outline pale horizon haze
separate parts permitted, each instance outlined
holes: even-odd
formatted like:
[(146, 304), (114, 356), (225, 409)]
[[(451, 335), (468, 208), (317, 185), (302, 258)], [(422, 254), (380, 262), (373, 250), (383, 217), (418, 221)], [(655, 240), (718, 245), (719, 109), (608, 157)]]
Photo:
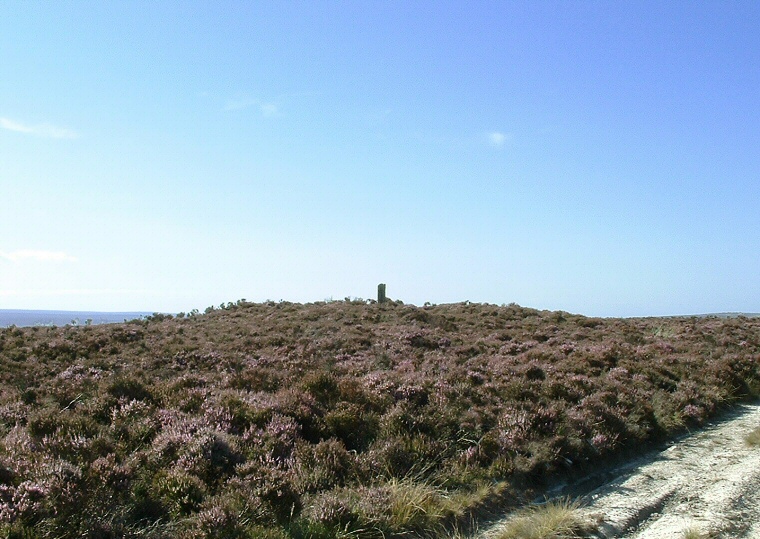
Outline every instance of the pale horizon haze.
[(760, 2), (489, 2), (371, 2), (7, 1), (0, 9), (0, 309), (183, 312), (240, 299), (308, 302), (349, 297), (375, 298), (377, 283), (386, 283), (388, 296), (409, 303), (489, 302), (602, 316), (641, 316), (760, 311)]

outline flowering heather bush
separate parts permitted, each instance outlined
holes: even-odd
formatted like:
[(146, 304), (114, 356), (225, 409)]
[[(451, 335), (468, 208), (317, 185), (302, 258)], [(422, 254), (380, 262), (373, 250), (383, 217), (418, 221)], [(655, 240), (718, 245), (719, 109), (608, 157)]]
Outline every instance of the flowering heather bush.
[(348, 301), (300, 305), (288, 303), (231, 303), (202, 315), (174, 318), (167, 316), (109, 326), (0, 329), (0, 537), (148, 537), (315, 538), (423, 535), (469, 521), (491, 502), (529, 490), (535, 494), (560, 475), (579, 476), (608, 460), (702, 424), (730, 403), (760, 395), (760, 319), (734, 318), (603, 319), (510, 306), (466, 304), (418, 307), (391, 302)]

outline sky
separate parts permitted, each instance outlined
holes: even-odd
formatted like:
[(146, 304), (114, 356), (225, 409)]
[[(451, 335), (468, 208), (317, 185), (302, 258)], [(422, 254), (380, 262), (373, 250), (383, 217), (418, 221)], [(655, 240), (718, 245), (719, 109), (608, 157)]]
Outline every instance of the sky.
[(598, 316), (638, 316), (760, 311), (760, 8), (759, 2), (337, 1), (4, 1), (0, 3), (0, 308), (178, 312), (244, 299), (304, 302), (376, 296), (377, 283), (387, 283), (387, 296), (417, 305), (466, 301), (518, 305)]

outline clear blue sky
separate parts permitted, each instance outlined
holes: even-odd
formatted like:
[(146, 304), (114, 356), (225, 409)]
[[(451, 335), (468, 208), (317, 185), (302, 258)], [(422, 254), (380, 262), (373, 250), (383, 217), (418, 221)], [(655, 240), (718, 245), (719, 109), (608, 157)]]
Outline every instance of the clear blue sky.
[(377, 283), (386, 282), (389, 296), (414, 304), (464, 301), (503, 303), (605, 316), (681, 314), (722, 311), (760, 311), (760, 2), (262, 2), (2, 1), (0, 7), (0, 308), (103, 310), (187, 311), (238, 299), (308, 301), (375, 296)]

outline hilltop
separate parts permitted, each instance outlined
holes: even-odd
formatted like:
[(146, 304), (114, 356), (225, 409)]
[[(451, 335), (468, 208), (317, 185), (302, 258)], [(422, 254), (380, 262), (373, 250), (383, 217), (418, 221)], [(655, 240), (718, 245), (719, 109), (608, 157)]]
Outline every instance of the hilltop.
[(560, 479), (580, 478), (595, 467), (702, 424), (732, 403), (757, 397), (760, 387), (760, 319), (743, 317), (603, 319), (519, 307), (466, 303), (420, 307), (394, 302), (380, 304), (356, 300), (305, 304), (236, 302), (201, 314), (159, 315), (114, 325), (0, 329), (0, 523), (0, 531), (20, 537), (309, 537), (427, 535), (470, 522), (498, 506), (518, 505)]

